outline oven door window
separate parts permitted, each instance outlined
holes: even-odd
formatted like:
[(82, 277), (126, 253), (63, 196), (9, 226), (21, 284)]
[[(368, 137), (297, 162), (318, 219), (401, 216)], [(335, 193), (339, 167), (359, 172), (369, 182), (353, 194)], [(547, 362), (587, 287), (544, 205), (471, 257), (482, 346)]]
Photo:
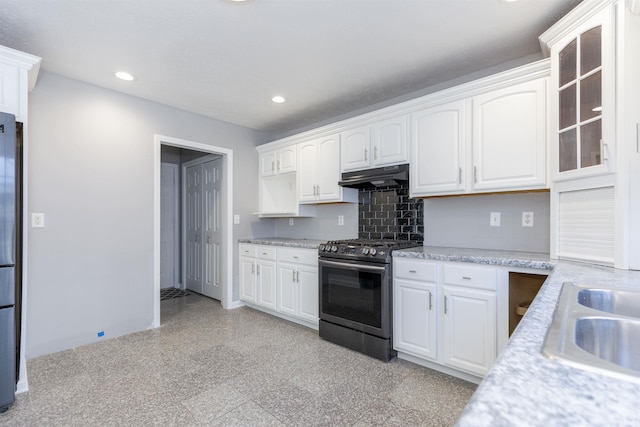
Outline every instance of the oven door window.
[(376, 328), (382, 328), (382, 286), (387, 272), (384, 266), (370, 269), (346, 268), (334, 266), (323, 265), (321, 273), (322, 278), (321, 283), (322, 288), (321, 295), (321, 313)]

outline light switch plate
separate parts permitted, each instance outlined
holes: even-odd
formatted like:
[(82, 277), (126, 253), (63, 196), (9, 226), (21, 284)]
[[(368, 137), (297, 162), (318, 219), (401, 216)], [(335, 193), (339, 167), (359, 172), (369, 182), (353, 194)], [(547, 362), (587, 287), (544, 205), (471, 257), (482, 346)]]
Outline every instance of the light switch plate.
[(45, 217), (44, 213), (32, 213), (31, 220), (31, 224), (32, 228), (43, 228), (45, 225)]
[(499, 212), (491, 212), (490, 215), (490, 226), (495, 227), (499, 227), (501, 224), (501, 213)]
[(338, 225), (340, 226), (344, 225), (344, 217), (343, 215), (339, 215), (338, 218)]
[(534, 223), (534, 213), (532, 212), (522, 212), (522, 227), (533, 227)]
[(240, 224), (240, 215), (236, 214), (234, 214), (233, 220), (235, 225)]

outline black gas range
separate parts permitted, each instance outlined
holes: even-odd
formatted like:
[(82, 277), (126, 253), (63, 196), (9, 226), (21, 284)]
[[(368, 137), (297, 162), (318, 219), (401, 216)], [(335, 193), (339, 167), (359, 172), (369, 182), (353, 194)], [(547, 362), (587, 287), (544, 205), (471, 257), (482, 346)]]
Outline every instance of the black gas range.
[(414, 241), (350, 239), (344, 240), (330, 241), (319, 246), (319, 258), (320, 318), (319, 333), (322, 338), (385, 361), (392, 359), (396, 354), (393, 348), (392, 333), (392, 250), (419, 246)]

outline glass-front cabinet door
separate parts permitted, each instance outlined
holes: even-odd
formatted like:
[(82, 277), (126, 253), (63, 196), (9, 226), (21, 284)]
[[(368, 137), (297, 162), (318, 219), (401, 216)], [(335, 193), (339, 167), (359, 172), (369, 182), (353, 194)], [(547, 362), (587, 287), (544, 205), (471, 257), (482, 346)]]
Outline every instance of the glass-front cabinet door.
[(556, 105), (555, 132), (557, 136), (557, 146), (555, 150), (557, 161), (553, 177), (557, 180), (611, 172), (610, 163), (613, 147), (607, 137), (607, 122), (613, 120), (613, 99), (607, 99), (607, 91), (613, 94), (613, 88), (608, 86), (607, 80), (613, 73), (611, 59), (613, 55), (609, 43), (607, 12), (602, 14), (591, 20), (552, 50)]

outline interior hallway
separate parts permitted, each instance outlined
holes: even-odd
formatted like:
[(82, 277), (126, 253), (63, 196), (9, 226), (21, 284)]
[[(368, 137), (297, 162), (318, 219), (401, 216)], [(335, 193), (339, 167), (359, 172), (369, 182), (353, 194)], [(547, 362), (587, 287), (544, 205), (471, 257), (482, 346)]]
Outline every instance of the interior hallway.
[(453, 425), (476, 388), (474, 384), (402, 361), (385, 363), (321, 340), (314, 331), (245, 307), (225, 311), (217, 301), (193, 294), (161, 302), (162, 327), (33, 359), (28, 362), (29, 393), (18, 396), (15, 404), (0, 417), (0, 426), (320, 426), (440, 426)]

